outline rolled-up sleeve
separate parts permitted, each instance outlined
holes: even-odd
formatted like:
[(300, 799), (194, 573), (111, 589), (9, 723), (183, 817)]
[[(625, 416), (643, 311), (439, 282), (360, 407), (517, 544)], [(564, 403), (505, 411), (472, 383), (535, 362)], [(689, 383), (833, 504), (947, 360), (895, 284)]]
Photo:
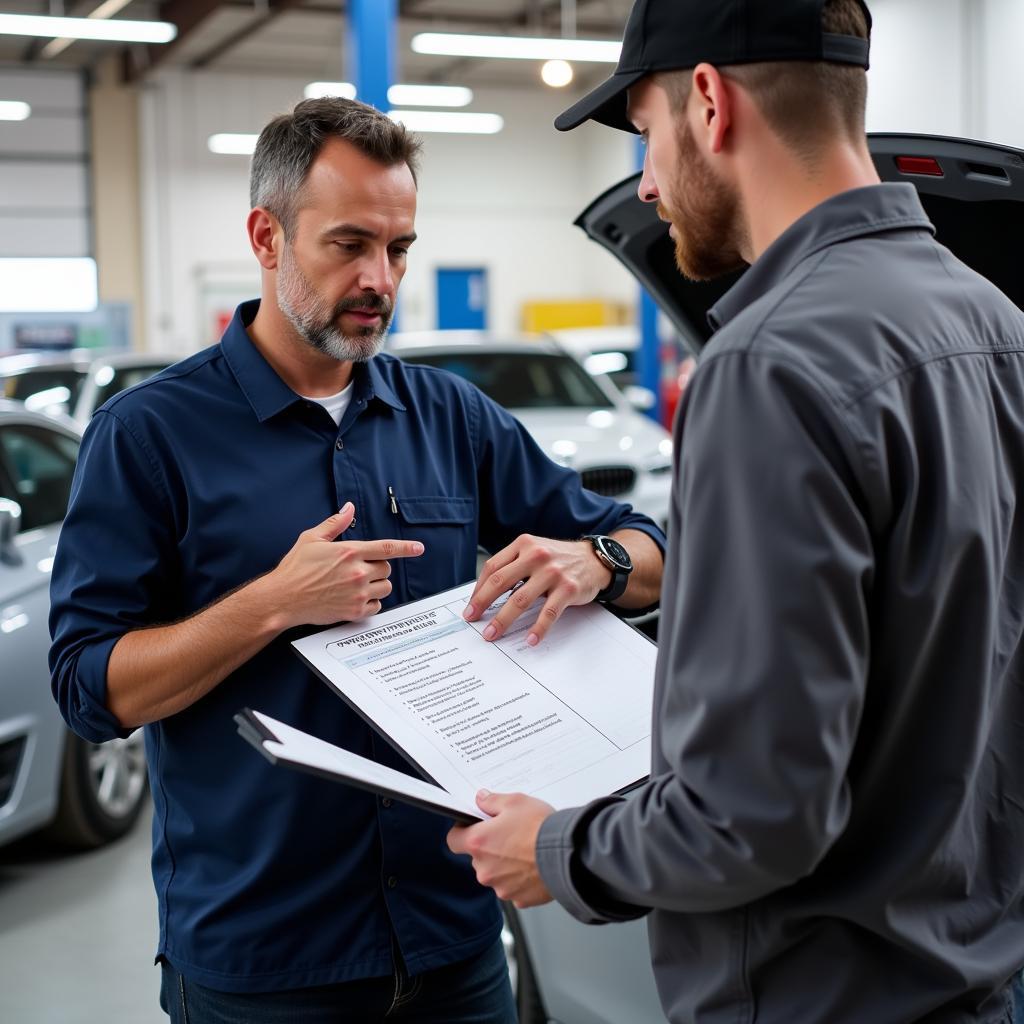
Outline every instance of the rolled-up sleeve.
[(635, 511), (631, 506), (584, 489), (579, 474), (552, 461), (514, 416), (473, 388), (472, 411), (475, 419), (474, 430), (481, 494), (480, 523), (480, 542), (487, 550), (496, 551), (524, 533), (559, 539), (575, 539), (585, 533), (605, 534), (624, 529), (634, 529), (648, 534), (664, 553), (665, 534), (650, 518)]
[(664, 586), (654, 721), (656, 735), (654, 772), (649, 782), (631, 794), (553, 816), (539, 833), (538, 864), (551, 893), (582, 921), (617, 920), (645, 907), (693, 913), (722, 910), (754, 901), (809, 874), (845, 829), (851, 804), (847, 775), (865, 694), (869, 657), (867, 599), (874, 570), (873, 544), (852, 470), (858, 446), (840, 407), (793, 367), (743, 350), (710, 359), (694, 376), (678, 429), (685, 432), (671, 513), (678, 527)]
[(112, 649), (126, 632), (155, 623), (154, 594), (166, 601), (172, 590), (176, 551), (166, 487), (161, 483), (155, 461), (127, 426), (110, 411), (99, 411), (91, 421), (80, 451), (67, 514), (59, 538), (51, 582), (50, 632), (52, 641), (49, 659), (52, 691), (64, 719), (73, 732), (96, 743), (127, 734), (107, 707), (107, 666)]

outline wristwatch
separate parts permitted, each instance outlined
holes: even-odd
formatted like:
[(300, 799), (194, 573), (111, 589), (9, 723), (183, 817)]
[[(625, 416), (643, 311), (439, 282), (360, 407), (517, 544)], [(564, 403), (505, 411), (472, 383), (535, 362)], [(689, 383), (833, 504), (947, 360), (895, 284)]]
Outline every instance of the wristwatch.
[(595, 596), (596, 601), (604, 603), (612, 602), (623, 594), (627, 586), (629, 576), (634, 567), (629, 554), (622, 544), (608, 536), (600, 535), (586, 535), (580, 539), (589, 541), (593, 546), (596, 555), (603, 565), (611, 571), (612, 577), (610, 584)]

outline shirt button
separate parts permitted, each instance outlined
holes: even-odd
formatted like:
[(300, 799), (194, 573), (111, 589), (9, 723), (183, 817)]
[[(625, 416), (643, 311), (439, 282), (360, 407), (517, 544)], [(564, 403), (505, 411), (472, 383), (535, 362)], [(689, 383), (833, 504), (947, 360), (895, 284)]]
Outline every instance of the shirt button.
[(388, 888), (393, 889), (397, 886), (398, 882), (397, 877), (392, 875), (388, 877), (387, 882)]
[(339, 438), (336, 442), (335, 447), (337, 451), (343, 450), (344, 446), (343, 440)]
[(390, 808), (392, 805), (392, 800), (389, 798), (382, 798), (382, 806), (385, 808)]

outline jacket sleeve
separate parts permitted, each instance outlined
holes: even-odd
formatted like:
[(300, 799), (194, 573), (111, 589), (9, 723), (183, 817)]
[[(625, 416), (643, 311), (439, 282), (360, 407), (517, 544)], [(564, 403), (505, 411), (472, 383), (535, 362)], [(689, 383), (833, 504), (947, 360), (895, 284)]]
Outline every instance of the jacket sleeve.
[(587, 533), (607, 533), (628, 528), (647, 533), (664, 553), (665, 537), (661, 528), (629, 505), (584, 489), (578, 473), (551, 460), (519, 422), (508, 412), (474, 388), (470, 406), (480, 488), (480, 542), (489, 552), (499, 550), (524, 533), (555, 539), (574, 540)]
[(628, 796), (553, 815), (540, 832), (537, 850), (541, 872), (552, 893), (583, 921), (614, 920), (651, 908), (696, 913), (728, 909), (756, 900), (809, 874), (845, 829), (851, 803), (846, 776), (866, 689), (869, 655), (867, 597), (873, 577), (873, 547), (853, 471), (858, 449), (839, 407), (798, 369), (750, 352), (727, 352), (702, 364), (691, 383), (676, 430), (685, 432), (673, 495), (673, 540), (663, 593), (654, 717), (654, 771), (648, 783)]
[(50, 631), (52, 640), (50, 653), (51, 689), (68, 728), (93, 743), (128, 735), (107, 708), (107, 666), (112, 649), (124, 633), (168, 619), (165, 606), (176, 591), (174, 571), (178, 558), (166, 487), (144, 445), (112, 411), (100, 411), (92, 418), (80, 451), (66, 517), (59, 538), (51, 581)]

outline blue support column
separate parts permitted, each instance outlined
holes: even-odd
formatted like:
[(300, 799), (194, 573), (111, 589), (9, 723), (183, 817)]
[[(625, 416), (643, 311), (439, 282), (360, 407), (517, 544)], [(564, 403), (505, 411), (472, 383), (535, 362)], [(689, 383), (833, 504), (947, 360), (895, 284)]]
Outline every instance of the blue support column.
[[(388, 91), (394, 81), (395, 59), (397, 43), (397, 0), (348, 0), (347, 71), (357, 90), (357, 99), (385, 112), (389, 110)], [(399, 331), (400, 306), (396, 305), (391, 326), (393, 332)]]
[(389, 109), (388, 90), (394, 81), (397, 23), (397, 0), (348, 0), (348, 73), (357, 90), (357, 98), (385, 112)]
[[(650, 417), (658, 422), (661, 422), (662, 410), (660, 352), (660, 344), (658, 336), (658, 307), (646, 290), (641, 285), (638, 303), (638, 313), (641, 341), (639, 361), (639, 372), (640, 384), (654, 393), (657, 399), (655, 406), (649, 412)], [(636, 163), (639, 169), (643, 167), (644, 159), (644, 147), (642, 139), (638, 136), (635, 145)]]

